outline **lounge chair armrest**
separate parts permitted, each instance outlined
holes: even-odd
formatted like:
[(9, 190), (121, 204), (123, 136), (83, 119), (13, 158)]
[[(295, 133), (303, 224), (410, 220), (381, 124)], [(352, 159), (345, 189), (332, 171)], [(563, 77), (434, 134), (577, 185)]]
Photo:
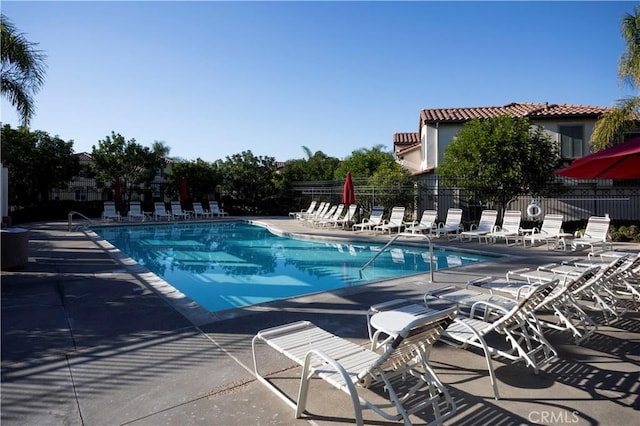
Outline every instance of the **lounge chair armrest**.
[(440, 294), (445, 294), (455, 290), (458, 288), (455, 286), (448, 286), (428, 291), (424, 294), (423, 299), (425, 306), (428, 306), (429, 302), (429, 299), (439, 298)]
[(535, 290), (536, 286), (537, 285), (527, 284), (523, 284), (518, 290), (516, 294), (516, 300), (520, 300), (523, 298), (528, 296), (531, 292)]
[(531, 269), (529, 268), (519, 268), (521, 269), (511, 270), (506, 273), (506, 278), (509, 282), (511, 274), (512, 275), (517, 275), (522, 273), (525, 272), (531, 271)]
[(492, 275), (480, 278), (471, 280), (466, 283), (465, 288), (468, 289), (472, 286), (480, 286), (484, 283), (491, 282), (493, 279)]
[(498, 311), (504, 313), (502, 314), (506, 314), (510, 311), (501, 306), (497, 304), (488, 301), (484, 301), (480, 300), (482, 301), (477, 301), (472, 304), (470, 311), (469, 318), (475, 318), (476, 314), (475, 312), (477, 308), (483, 308), (483, 318), (487, 318), (486, 317), (488, 307), (491, 311)]

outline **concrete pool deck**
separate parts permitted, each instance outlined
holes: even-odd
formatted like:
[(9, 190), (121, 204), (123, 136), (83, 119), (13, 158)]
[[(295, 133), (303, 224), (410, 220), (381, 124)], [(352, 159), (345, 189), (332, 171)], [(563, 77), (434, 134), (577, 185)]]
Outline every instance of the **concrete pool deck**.
[[(365, 312), (370, 305), (399, 297), (420, 299), (424, 291), (488, 275), (502, 275), (508, 270), (576, 257), (577, 253), (547, 250), (547, 246), (529, 248), (435, 240), (436, 245), (457, 247), (507, 255), (494, 261), (435, 272), (433, 284), (427, 276), (410, 277), (288, 300), (252, 308), (210, 316), (169, 289), (160, 297), (156, 278), (121, 254), (78, 229), (68, 233), (66, 222), (30, 224), (29, 260), (26, 269), (2, 272), (2, 345), (1, 422), (5, 425), (189, 425), (304, 425), (353, 424), (352, 406), (347, 396), (322, 382), (312, 383), (307, 416), (295, 420), (292, 410), (253, 377), (250, 340), (259, 329), (301, 319), (309, 320), (336, 334), (362, 344), (368, 343)], [(561, 356), (536, 376), (530, 369), (494, 358), (502, 399), (494, 400), (483, 355), (437, 343), (431, 354), (432, 365), (455, 399), (459, 410), (446, 424), (526, 424), (621, 425), (636, 424), (640, 405), (640, 313), (632, 311), (610, 325), (601, 325), (597, 334), (581, 346), (575, 346), (565, 333), (551, 332), (547, 334)], [(304, 227), (290, 218), (255, 218), (278, 232), (320, 238), (388, 241), (388, 236)], [(278, 372), (283, 387), (295, 395), (297, 370), (272, 351), (264, 359), (267, 371)], [(365, 410), (365, 424), (397, 424)], [(640, 251), (640, 244), (616, 244), (616, 249)], [(419, 413), (413, 417), (417, 425), (430, 419)]]

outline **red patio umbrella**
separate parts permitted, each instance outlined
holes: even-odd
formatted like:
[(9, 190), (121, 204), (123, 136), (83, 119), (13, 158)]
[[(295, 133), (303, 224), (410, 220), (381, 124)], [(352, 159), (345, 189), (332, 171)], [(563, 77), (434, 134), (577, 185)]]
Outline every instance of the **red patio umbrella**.
[(181, 202), (186, 202), (188, 199), (188, 185), (186, 177), (182, 177), (181, 181), (180, 194), (180, 198)]
[(121, 201), (121, 184), (119, 176), (115, 178), (114, 191), (114, 201), (119, 204)]
[(558, 175), (581, 179), (640, 179), (640, 137), (628, 141), (588, 155), (573, 161), (570, 166), (554, 172)]
[(355, 193), (351, 173), (347, 171), (347, 173), (343, 189), (342, 203), (346, 205), (355, 204)]

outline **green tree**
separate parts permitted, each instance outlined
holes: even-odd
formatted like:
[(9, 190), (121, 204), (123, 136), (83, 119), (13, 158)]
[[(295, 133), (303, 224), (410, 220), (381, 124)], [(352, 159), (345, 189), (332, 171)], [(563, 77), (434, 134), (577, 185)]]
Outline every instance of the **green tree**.
[[(344, 159), (335, 170), (334, 175), (334, 179), (342, 179), (346, 176), (347, 172), (351, 172), (353, 178), (371, 178), (380, 168), (391, 169), (398, 165), (392, 153), (383, 151), (384, 145), (378, 145), (370, 149), (363, 148), (352, 152), (350, 156)], [(402, 167), (397, 168), (402, 170)]]
[(219, 185), (222, 183), (222, 179), (215, 163), (209, 163), (199, 158), (194, 161), (178, 161), (174, 163), (168, 176), (168, 187), (167, 189), (172, 196), (177, 199), (179, 198), (182, 178), (186, 178), (188, 184), (190, 201), (206, 202), (210, 195), (214, 194)]
[(337, 158), (328, 156), (320, 150), (312, 154), (307, 150), (307, 159), (302, 159), (288, 160), (285, 165), (284, 174), (285, 181), (290, 182), (313, 181), (323, 181), (333, 179), (334, 172), (341, 161)]
[(34, 97), (44, 83), (46, 66), (45, 61), (46, 55), (36, 48), (39, 44), (28, 41), (24, 34), (20, 33), (13, 24), (5, 15), (0, 14), (0, 50), (1, 54), (0, 83), (0, 90), (2, 94), (17, 110), (23, 126), (28, 126), (35, 112), (35, 104)]
[(142, 146), (133, 139), (126, 141), (122, 135), (112, 132), (111, 136), (99, 141), (97, 146), (92, 146), (92, 153), (93, 161), (92, 168), (98, 187), (105, 187), (114, 188), (116, 179), (120, 180), (123, 196), (121, 210), (128, 210), (128, 204), (134, 191), (139, 189), (141, 185), (149, 187), (158, 170), (163, 169), (166, 163), (165, 157), (169, 150), (163, 143), (155, 141), (152, 148)]
[[(640, 96), (632, 96), (618, 100), (612, 110), (603, 114), (596, 124), (590, 143), (595, 150), (600, 150), (620, 142), (624, 133), (638, 124), (640, 108)], [(621, 23), (621, 30), (626, 46), (619, 60), (618, 67), (618, 77), (621, 83), (626, 83), (636, 90), (640, 85), (640, 6), (635, 6), (633, 14), (625, 14)]]
[(499, 210), (503, 210), (508, 202), (515, 197), (529, 194), (536, 196), (545, 195), (554, 184), (554, 170), (558, 167), (560, 159), (557, 144), (538, 126), (532, 127), (528, 119), (505, 115), (485, 120), (474, 119), (466, 123), (445, 151), (443, 161), (436, 170), (446, 185), (453, 187), (463, 187), (469, 191), (471, 195), (482, 202), (495, 205)]
[(396, 160), (392, 153), (384, 151), (384, 145), (378, 145), (370, 149), (365, 148), (353, 151), (351, 155), (343, 160), (334, 172), (334, 179), (343, 181), (347, 172), (351, 172), (356, 190), (356, 198), (358, 204), (368, 210), (374, 205), (412, 207), (414, 195), (414, 178)]
[(249, 150), (227, 157), (225, 161), (218, 160), (217, 165), (222, 177), (224, 194), (223, 199), (225, 210), (229, 211), (233, 209), (252, 214), (271, 214), (277, 207), (276, 197), (277, 177), (275, 171), (275, 157), (256, 156)]
[(52, 188), (66, 188), (70, 180), (79, 174), (80, 168), (78, 158), (74, 155), (73, 141), (66, 142), (58, 137), (53, 137), (43, 131), (29, 131), (25, 129), (12, 129), (10, 125), (4, 125), (2, 129), (1, 137), (2, 143), (2, 162), (8, 166), (10, 177), (9, 184), (10, 204), (15, 205), (29, 205), (39, 201), (44, 202), (48, 201)]

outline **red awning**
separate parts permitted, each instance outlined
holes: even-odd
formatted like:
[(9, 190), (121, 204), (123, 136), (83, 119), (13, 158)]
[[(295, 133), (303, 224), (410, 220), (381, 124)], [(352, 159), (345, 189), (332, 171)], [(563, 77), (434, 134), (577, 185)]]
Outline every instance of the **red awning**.
[(597, 152), (575, 160), (567, 167), (554, 172), (558, 175), (581, 179), (640, 179), (640, 137), (628, 141)]

